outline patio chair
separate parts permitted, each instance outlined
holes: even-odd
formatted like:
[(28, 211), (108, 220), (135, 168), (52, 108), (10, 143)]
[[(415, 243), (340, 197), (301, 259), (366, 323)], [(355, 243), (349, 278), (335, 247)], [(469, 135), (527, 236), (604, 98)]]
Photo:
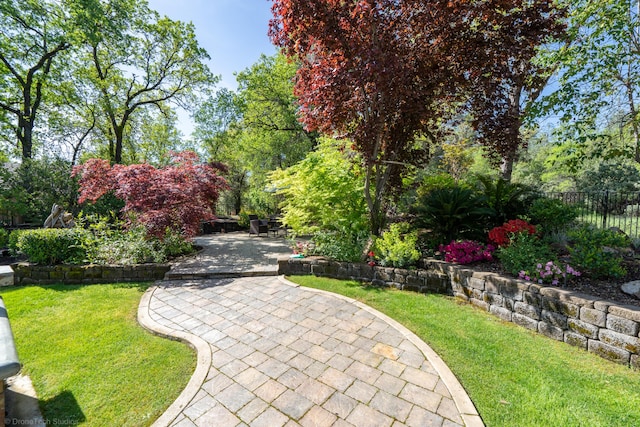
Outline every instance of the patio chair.
[(249, 234), (251, 235), (255, 235), (253, 234), (260, 236), (261, 233), (265, 233), (268, 237), (269, 229), (269, 227), (267, 221), (256, 219), (251, 219), (250, 222), (250, 227)]

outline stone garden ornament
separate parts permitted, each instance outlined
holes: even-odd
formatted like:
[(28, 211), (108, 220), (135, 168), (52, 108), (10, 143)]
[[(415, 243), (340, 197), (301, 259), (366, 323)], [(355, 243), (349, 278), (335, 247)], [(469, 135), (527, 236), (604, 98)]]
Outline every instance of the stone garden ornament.
[(71, 228), (75, 226), (72, 214), (68, 212), (65, 212), (62, 206), (57, 204), (53, 204), (50, 214), (45, 221), (43, 227), (46, 228)]

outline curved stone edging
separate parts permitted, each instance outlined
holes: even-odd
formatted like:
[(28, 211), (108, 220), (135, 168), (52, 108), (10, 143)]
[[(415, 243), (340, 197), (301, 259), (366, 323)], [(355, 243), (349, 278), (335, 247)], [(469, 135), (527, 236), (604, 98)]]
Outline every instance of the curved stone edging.
[(205, 381), (212, 361), (211, 349), (208, 343), (198, 336), (182, 331), (178, 331), (172, 330), (154, 321), (151, 317), (149, 312), (151, 299), (158, 286), (153, 286), (144, 293), (139, 304), (137, 318), (140, 325), (154, 334), (166, 338), (177, 340), (186, 343), (196, 350), (197, 360), (196, 368), (187, 385), (178, 397), (169, 407), (152, 425), (152, 427), (163, 427), (168, 426), (173, 422), (195, 397)]
[[(348, 302), (368, 312), (389, 324), (399, 332), (419, 349), (437, 372), (451, 394), (452, 398), (456, 405), (466, 426), (469, 427), (483, 427), (485, 426), (475, 406), (465, 390), (453, 373), (441, 358), (421, 339), (403, 325), (388, 316), (369, 306), (356, 300), (339, 294), (317, 289), (305, 287), (305, 290), (318, 293), (330, 295)], [(300, 286), (288, 280), (281, 274), (279, 278), (282, 282), (290, 286), (298, 287)]]

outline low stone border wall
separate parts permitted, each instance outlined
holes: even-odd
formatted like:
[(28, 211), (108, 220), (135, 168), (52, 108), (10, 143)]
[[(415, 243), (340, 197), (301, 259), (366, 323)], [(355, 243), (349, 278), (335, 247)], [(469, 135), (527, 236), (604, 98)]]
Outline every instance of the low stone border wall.
[(166, 272), (172, 267), (168, 264), (114, 265), (64, 265), (44, 266), (27, 263), (12, 264), (14, 275), (13, 284), (18, 285), (63, 283), (72, 284), (105, 283), (159, 280), (163, 279)]
[(592, 296), (554, 287), (546, 287), (516, 279), (507, 278), (491, 273), (478, 272), (464, 267), (435, 260), (424, 260), (420, 269), (410, 270), (337, 262), (314, 258), (304, 259), (279, 259), (279, 274), (290, 275), (312, 275), (368, 282), (375, 286), (384, 286), (420, 292), (432, 292), (453, 295), (495, 315), (500, 318), (540, 333), (550, 338), (582, 348), (609, 360), (640, 369), (640, 306), (621, 306), (609, 301), (604, 301)]

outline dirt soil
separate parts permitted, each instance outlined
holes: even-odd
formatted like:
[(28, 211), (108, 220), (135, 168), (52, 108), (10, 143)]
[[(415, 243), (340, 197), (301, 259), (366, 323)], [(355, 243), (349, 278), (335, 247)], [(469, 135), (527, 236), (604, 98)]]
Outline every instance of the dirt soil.
[[(640, 260), (634, 260), (632, 261), (626, 261), (624, 265), (627, 271), (627, 275), (624, 278), (594, 279), (584, 276), (576, 277), (571, 277), (567, 282), (566, 287), (558, 286), (559, 288), (571, 290), (581, 293), (595, 296), (604, 300), (617, 302), (622, 305), (629, 305), (640, 306), (640, 299), (625, 293), (620, 288), (622, 284), (633, 281), (640, 280)], [(493, 272), (508, 277), (514, 276), (505, 271), (500, 263), (492, 263), (486, 262), (468, 266), (476, 271)], [(548, 284), (544, 286), (553, 286)]]

